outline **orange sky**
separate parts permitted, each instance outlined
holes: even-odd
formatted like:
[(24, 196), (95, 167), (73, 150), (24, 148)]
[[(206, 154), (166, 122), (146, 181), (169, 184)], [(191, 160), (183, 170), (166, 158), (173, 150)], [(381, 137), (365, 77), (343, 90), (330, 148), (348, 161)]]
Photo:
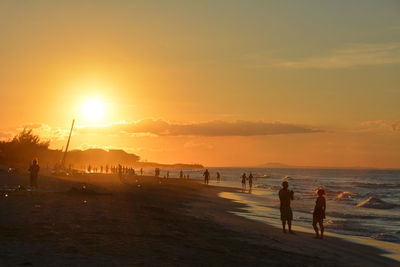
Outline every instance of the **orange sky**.
[[(200, 163), (210, 166), (245, 166), (274, 162), (299, 165), (399, 168), (400, 148), (400, 74), (400, 4), (395, 1), (367, 1), (325, 2), (313, 1), (285, 3), (262, 1), (61, 1), (1, 1), (0, 6), (0, 93), (1, 119), (0, 138), (7, 139), (24, 126), (35, 128), (35, 132), (51, 140), (51, 148), (64, 147), (71, 122), (74, 117), (78, 126), (71, 143), (71, 148), (122, 148), (139, 155), (145, 160), (169, 163)], [(94, 121), (82, 111), (86, 102), (99, 101), (105, 113)]]

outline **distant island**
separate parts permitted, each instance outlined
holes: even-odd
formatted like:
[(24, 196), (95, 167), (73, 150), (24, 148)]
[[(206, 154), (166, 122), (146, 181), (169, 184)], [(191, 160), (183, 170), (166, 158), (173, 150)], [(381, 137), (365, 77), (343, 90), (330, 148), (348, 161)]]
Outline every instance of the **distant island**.
[(397, 169), (395, 168), (380, 168), (357, 166), (310, 166), (292, 165), (276, 162), (270, 162), (268, 163), (267, 163), (255, 166), (255, 167), (260, 168), (270, 168), (295, 169), (350, 169), (356, 170), (359, 169)]
[[(64, 154), (63, 150), (49, 149), (50, 141), (41, 141), (39, 136), (33, 134), (31, 129), (24, 129), (10, 141), (0, 141), (0, 164), (10, 166), (28, 166), (33, 158), (38, 158), (41, 166), (52, 168), (60, 164)], [(113, 149), (108, 150), (100, 149), (89, 149), (85, 150), (72, 150), (67, 153), (64, 167), (78, 169), (86, 169), (89, 165), (93, 167), (108, 166), (116, 166), (120, 164), (127, 167), (138, 168), (171, 168), (188, 169), (203, 168), (202, 164), (186, 164), (182, 163), (172, 164), (165, 164), (153, 162), (143, 162), (138, 155), (121, 150)]]

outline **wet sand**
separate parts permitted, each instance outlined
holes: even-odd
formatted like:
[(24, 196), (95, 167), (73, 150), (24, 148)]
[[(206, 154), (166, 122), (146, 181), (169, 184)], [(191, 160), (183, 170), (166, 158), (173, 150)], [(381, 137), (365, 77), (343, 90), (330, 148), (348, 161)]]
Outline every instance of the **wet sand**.
[[(242, 205), (217, 196), (222, 191), (234, 191), (235, 189), (201, 185), (198, 180), (160, 179), (153, 177), (130, 177), (123, 183), (114, 175), (86, 175), (85, 176), (60, 178), (40, 176), (39, 185), (43, 188), (43, 192), (8, 192), (7, 198), (3, 189), (0, 199), (0, 266), (32, 265), (37, 266), (226, 266), (398, 266), (398, 262), (382, 256), (383, 251), (373, 248), (329, 237), (324, 240), (313, 240), (311, 234), (299, 233), (295, 235), (283, 234), (279, 229), (232, 214), (231, 211), (241, 211)], [(28, 182), (26, 176), (0, 173), (0, 185), (14, 186)], [(66, 193), (72, 187), (81, 188), (84, 183), (99, 194), (74, 192)]]

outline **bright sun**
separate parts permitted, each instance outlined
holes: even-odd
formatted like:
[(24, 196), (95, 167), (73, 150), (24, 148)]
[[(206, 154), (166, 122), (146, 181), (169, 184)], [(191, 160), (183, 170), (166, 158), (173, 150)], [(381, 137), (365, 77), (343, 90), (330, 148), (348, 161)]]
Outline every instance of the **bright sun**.
[(85, 102), (82, 108), (82, 114), (85, 120), (89, 122), (97, 122), (101, 121), (104, 117), (105, 113), (105, 105), (103, 101), (99, 99), (89, 99), (89, 100)]

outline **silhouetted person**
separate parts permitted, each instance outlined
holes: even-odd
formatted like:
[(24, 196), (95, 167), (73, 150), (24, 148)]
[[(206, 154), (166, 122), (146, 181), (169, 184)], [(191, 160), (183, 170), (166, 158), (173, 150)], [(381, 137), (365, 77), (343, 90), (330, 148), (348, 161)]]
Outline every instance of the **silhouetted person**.
[(218, 171), (216, 174), (216, 178), (217, 182), (220, 182), (220, 174)]
[(141, 176), (143, 176), (143, 168), (141, 168), (140, 171)]
[(183, 171), (181, 169), (179, 176), (180, 179), (183, 179)]
[(209, 184), (209, 180), (210, 174), (208, 170), (207, 168), (203, 174), (204, 178), (204, 183), (208, 185)]
[(167, 171), (166, 176), (167, 180), (169, 177), (169, 171)]
[[(325, 191), (323, 189), (319, 189), (317, 192), (318, 196), (316, 200), (316, 201), (313, 213), (313, 220), (312, 224), (314, 229), (316, 233), (316, 238), (318, 238), (323, 239), (324, 229), (323, 223), (323, 219), (325, 219), (326, 201), (324, 195), (325, 195)], [(318, 230), (317, 223), (319, 224), (320, 231), (320, 235)]]
[(246, 175), (244, 172), (241, 177), (242, 188), (244, 192), (245, 188), (246, 190), (246, 178), (247, 180)]
[(279, 192), (281, 218), (283, 230), (284, 233), (286, 233), (286, 221), (289, 229), (289, 233), (293, 233), (291, 229), (291, 223), (293, 218), (293, 214), (290, 205), (292, 199), (293, 201), (294, 197), (294, 192), (288, 189), (289, 185), (287, 181), (282, 182), (282, 188)]
[(251, 191), (252, 190), (253, 180), (253, 176), (251, 172), (250, 173), (248, 177), (249, 185), (249, 190)]
[(38, 184), (37, 182), (38, 178), (38, 174), (40, 170), (40, 166), (38, 165), (38, 161), (37, 159), (33, 159), (32, 163), (29, 168), (30, 176), (30, 186), (37, 189), (38, 188)]
[(123, 168), (119, 163), (118, 168), (118, 174), (121, 181), (123, 178)]

